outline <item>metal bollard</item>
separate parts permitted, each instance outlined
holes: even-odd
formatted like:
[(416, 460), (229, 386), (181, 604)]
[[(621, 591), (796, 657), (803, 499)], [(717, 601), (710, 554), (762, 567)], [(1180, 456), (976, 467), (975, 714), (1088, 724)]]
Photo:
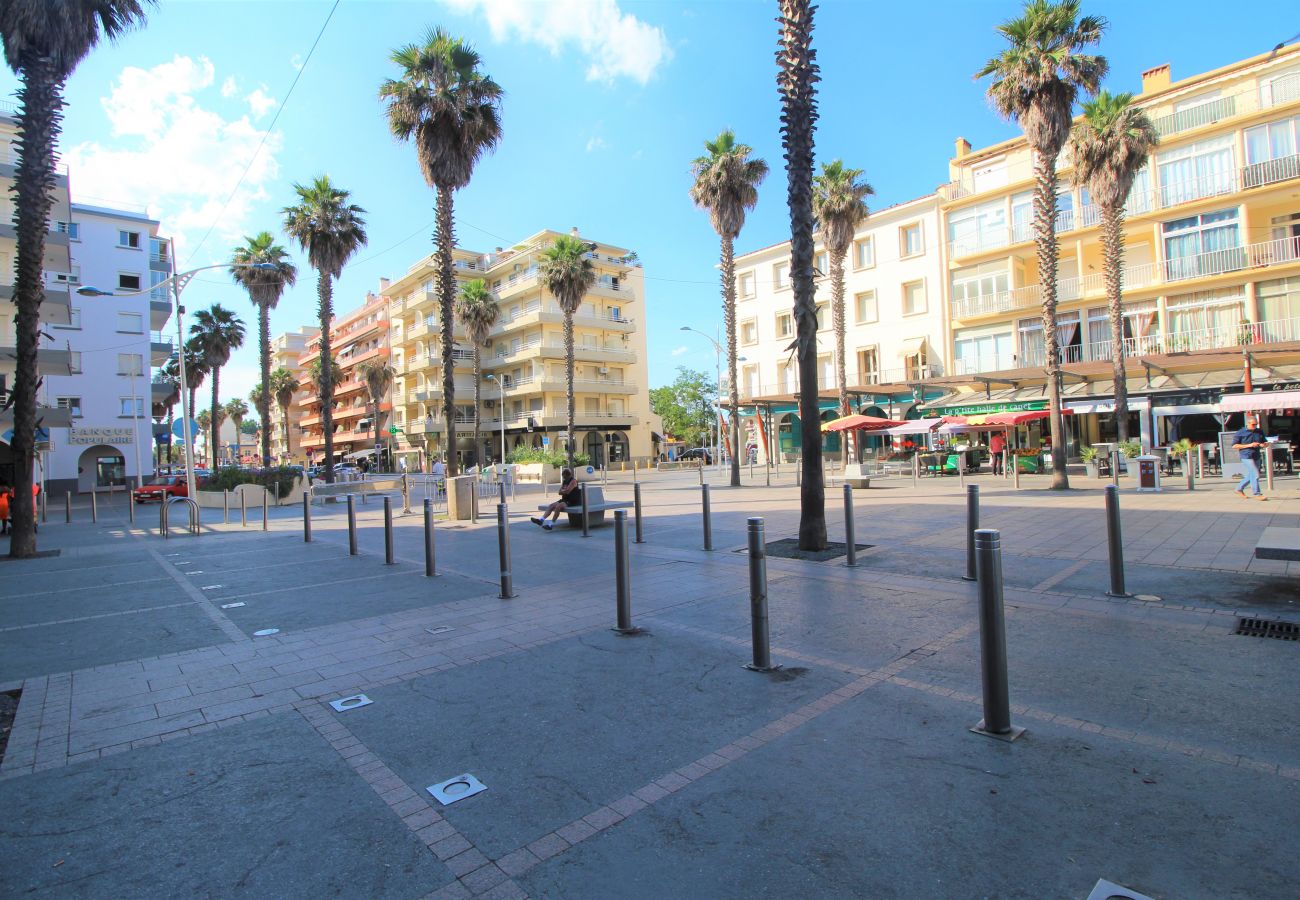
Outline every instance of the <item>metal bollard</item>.
[(1185, 455), (1184, 464), (1187, 488), (1190, 492), (1195, 490), (1195, 472), (1192, 457), (1190, 453)]
[(768, 672), (780, 667), (771, 665), (767, 593), (767, 579), (764, 518), (751, 516), (747, 521), (747, 533), (749, 568), (753, 661), (744, 667), (755, 671)]
[(632, 626), (631, 597), (630, 560), (627, 537), (627, 510), (616, 510), (614, 514), (614, 528), (616, 583), (616, 626), (614, 630), (619, 634), (628, 635), (637, 633), (641, 630)]
[(1197, 477), (1203, 481), (1205, 478), (1206, 456), (1205, 452), (1206, 444), (1196, 444), (1197, 458)]
[(1264, 460), (1266, 480), (1266, 485), (1269, 491), (1274, 490), (1274, 474), (1272, 460), (1272, 452), (1273, 448), (1271, 444), (1266, 444), (1264, 448)]
[(912, 464), (913, 484), (914, 488), (919, 487), (919, 453), (914, 453), (912, 459)]
[(48, 505), (47, 500), (47, 492), (43, 490), (39, 494), (40, 506), (40, 518), (41, 524), (47, 524)]
[(1012, 473), (1007, 463), (1011, 460), (1010, 452), (1005, 449), (1002, 452), (1002, 456), (1003, 468), (1002, 473), (1004, 480), (1008, 479), (1012, 477)]
[(91, 501), (92, 523), (97, 523), (97, 492), (93, 488), (90, 495)]
[(749, 479), (752, 484), (753, 481), (753, 468), (754, 464), (751, 456), (748, 463), (749, 475)]
[(241, 527), (247, 527), (247, 491), (242, 489), (239, 493), (240, 499)]
[(427, 498), (423, 500), (424, 516), (424, 540), (425, 562), (425, 573), (427, 577), (434, 577), (436, 573), (433, 512), (431, 499)]
[(269, 530), (269, 512), (270, 494), (264, 489), (263, 498), (262, 529), (264, 532)]
[(1119, 482), (1121, 452), (1114, 449), (1111, 453), (1112, 485), (1118, 488)]
[(961, 577), (964, 581), (977, 581), (976, 548), (975, 536), (979, 526), (979, 485), (969, 485), (967, 489), (967, 573)]
[(1009, 742), (1024, 734), (1024, 729), (1011, 726), (1008, 692), (1006, 643), (1003, 602), (1003, 588), (1000, 533), (993, 529), (981, 529), (974, 533), (979, 562), (978, 587), (984, 719), (969, 730)]
[(229, 524), (229, 490), (223, 489), (223, 524)]
[(1019, 464), (1019, 457), (1016, 455), (1012, 455), (1011, 460), (1013, 472), (1012, 475), (1013, 481), (1013, 485), (1016, 490), (1020, 490), (1020, 482), (1021, 470)]
[(135, 505), (134, 492), (128, 491), (129, 520), (131, 524), (135, 524)]
[(802, 468), (801, 459), (795, 461), (796, 487), (801, 486), (802, 476)]
[(602, 485), (607, 485), (607, 477), (608, 469), (607, 465), (601, 465), (601, 475)]
[(634, 504), (635, 526), (635, 543), (644, 543), (643, 535), (642, 514), (641, 487), (638, 481), (634, 486)]
[(845, 523), (846, 567), (857, 567), (856, 552), (855, 529), (853, 502), (853, 485), (846, 483), (843, 487)]
[(384, 494), (383, 502), (385, 553), (385, 565), (395, 565), (395, 556), (392, 511), (392, 499), (390, 495)]
[(512, 586), (512, 580), (508, 523), (508, 510), (505, 503), (498, 503), (497, 508), (497, 522), (500, 570), (500, 599), (509, 599), (515, 596)]
[(65, 492), (65, 523), (70, 524), (72, 519), (71, 494), (70, 490)]
[(1111, 485), (1105, 488), (1105, 505), (1107, 525), (1109, 565), (1110, 575), (1110, 590), (1105, 593), (1112, 597), (1127, 597), (1132, 596), (1126, 591), (1125, 581), (1118, 487)]
[(403, 515), (411, 513), (410, 498), (410, 488), (408, 475), (404, 474), (401, 477), (401, 489), (403, 504)]
[(312, 540), (311, 521), (310, 498), (309, 491), (304, 491), (303, 496), (303, 520), (304, 542), (310, 543)]
[(356, 526), (355, 497), (350, 493), (346, 496), (349, 555), (354, 556), (358, 555), (358, 546)]
[(702, 486), (704, 483), (704, 462), (702, 459), (698, 468), (699, 482)]
[(580, 484), (580, 495), (582, 503), (583, 512), (581, 517), (582, 523), (582, 537), (586, 538), (590, 537), (589, 526), (589, 518), (587, 496), (587, 485), (585, 481)]
[(703, 549), (706, 551), (713, 551), (711, 523), (710, 486), (706, 484), (701, 486), (702, 498), (703, 542)]
[(957, 469), (959, 490), (965, 487), (965, 454), (958, 454), (958, 462)]
[(499, 503), (507, 503), (506, 490), (506, 485), (504, 481), (498, 482), (499, 490)]

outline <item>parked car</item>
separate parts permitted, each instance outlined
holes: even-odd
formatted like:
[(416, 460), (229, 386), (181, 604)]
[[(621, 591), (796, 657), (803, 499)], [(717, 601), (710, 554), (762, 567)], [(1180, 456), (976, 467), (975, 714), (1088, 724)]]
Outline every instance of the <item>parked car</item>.
[(702, 459), (705, 465), (712, 465), (712, 455), (708, 448), (699, 447), (689, 449), (682, 452), (677, 458), (680, 461)]
[(136, 502), (161, 501), (168, 497), (188, 497), (187, 485), (184, 475), (161, 475), (152, 478), (133, 491), (133, 495)]

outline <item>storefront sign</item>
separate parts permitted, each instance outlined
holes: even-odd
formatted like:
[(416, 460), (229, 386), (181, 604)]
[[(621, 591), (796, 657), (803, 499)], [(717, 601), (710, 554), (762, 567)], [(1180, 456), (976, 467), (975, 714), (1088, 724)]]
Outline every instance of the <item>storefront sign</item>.
[(69, 429), (68, 445), (129, 444), (134, 443), (134, 433), (132, 428), (112, 427), (88, 427), (74, 426)]
[(1048, 400), (1032, 400), (1030, 401), (1014, 401), (1010, 402), (981, 404), (966, 406), (945, 407), (934, 411), (944, 415), (980, 415), (1009, 412), (1038, 411), (1048, 409)]

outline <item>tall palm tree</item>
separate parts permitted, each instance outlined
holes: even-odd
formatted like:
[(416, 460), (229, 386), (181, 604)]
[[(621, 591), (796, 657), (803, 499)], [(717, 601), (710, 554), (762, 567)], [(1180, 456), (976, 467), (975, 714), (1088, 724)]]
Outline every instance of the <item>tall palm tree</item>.
[(564, 316), (564, 339), (566, 358), (567, 423), (567, 459), (570, 469), (575, 464), (574, 340), (573, 318), (587, 292), (596, 281), (596, 272), (589, 255), (594, 246), (572, 235), (562, 235), (542, 253), (539, 263), (539, 276), (542, 283), (555, 297)]
[(333, 396), (335, 368), (332, 364), (330, 327), (333, 316), (332, 301), (333, 285), (350, 257), (367, 242), (363, 208), (349, 202), (350, 192), (333, 186), (327, 175), (321, 175), (308, 185), (294, 184), (299, 200), (298, 205), (284, 208), (285, 230), (308, 254), (309, 265), (319, 273), (317, 282), (320, 358), (326, 364), (317, 370), (322, 376), (319, 381), (324, 437), (324, 476), (327, 483), (333, 483)]
[[(213, 429), (213, 418), (211, 410), (205, 409), (196, 415), (195, 420), (199, 427), (206, 437), (210, 439)], [(209, 460), (209, 467), (215, 467), (215, 460)]]
[(282, 366), (272, 371), (268, 384), (271, 392), (281, 411), (284, 423), (285, 456), (291, 456), (289, 411), (293, 401), (294, 394), (302, 387), (291, 370)]
[[(319, 356), (307, 366), (307, 374), (310, 381), (315, 388), (318, 400), (318, 409), (324, 427), (325, 420), (324, 411), (327, 405), (323, 399), (324, 384), (322, 360)], [(341, 366), (335, 361), (331, 359), (329, 367), (330, 375), (329, 379), (331, 386), (343, 381), (345, 377)], [(332, 432), (332, 414), (329, 426)], [(328, 468), (332, 470), (332, 465)], [(332, 407), (332, 398), (330, 403)]]
[(1005, 118), (1020, 123), (1033, 156), (1035, 182), (1033, 208), (1039, 277), (1042, 288), (1042, 307), (1053, 460), (1053, 489), (1069, 489), (1061, 399), (1061, 372), (1056, 330), (1058, 245), (1055, 233), (1057, 189), (1056, 162), (1070, 134), (1074, 103), (1080, 91), (1095, 93), (1109, 66), (1103, 57), (1081, 53), (1082, 49), (1098, 43), (1107, 24), (1104, 18), (1089, 16), (1079, 17), (1080, 0), (1028, 0), (1021, 15), (997, 27), (1010, 46), (986, 63), (975, 78), (993, 77), (987, 93), (994, 108)]
[(827, 543), (821, 447), (820, 410), (817, 378), (815, 284), (813, 275), (814, 225), (812, 209), (815, 122), (818, 117), (815, 94), (818, 68), (811, 44), (814, 8), (809, 0), (780, 0), (778, 66), (778, 91), (782, 100), (782, 141), (786, 163), (791, 234), (791, 275), (800, 389), (799, 405), (802, 453), (801, 512), (799, 530), (799, 549), (822, 550)]
[(1128, 441), (1129, 431), (1125, 354), (1122, 315), (1122, 276), (1124, 245), (1123, 227), (1126, 201), (1136, 177), (1159, 142), (1159, 136), (1145, 110), (1132, 104), (1133, 95), (1128, 93), (1113, 95), (1103, 90), (1091, 101), (1083, 102), (1083, 119), (1073, 132), (1070, 144), (1075, 183), (1086, 186), (1093, 202), (1100, 207), (1104, 268), (1112, 341), (1112, 356), (1115, 387), (1115, 412), (1119, 442)]
[[(270, 392), (266, 387), (270, 380), (271, 360), (269, 312), (277, 306), (286, 288), (296, 284), (297, 270), (285, 251), (269, 232), (264, 231), (253, 237), (245, 236), (245, 244), (234, 249), (230, 273), (232, 278), (248, 292), (251, 302), (257, 307), (259, 319), (259, 357), (262, 389), (256, 407), (263, 424), (269, 422)], [(269, 466), (270, 450), (269, 429), (263, 427), (261, 439), (262, 466)], [(274, 268), (250, 268), (254, 265), (269, 266)]]
[(214, 464), (218, 456), (220, 420), (222, 411), (219, 400), (220, 369), (227, 363), (232, 352), (242, 346), (244, 338), (244, 324), (234, 313), (215, 303), (210, 309), (197, 311), (190, 329), (191, 335), (195, 340), (211, 379), (211, 409), (214, 422), (209, 441), (210, 457)]
[[(167, 362), (159, 376), (155, 379), (155, 383), (167, 385), (169, 392), (163, 400), (154, 405), (154, 418), (166, 418), (168, 441), (166, 445), (169, 451), (168, 455), (170, 460), (170, 453), (172, 430), (174, 419), (174, 407), (180, 402), (181, 396), (179, 383), (178, 379), (168, 374), (168, 368), (175, 357), (174, 354)], [(155, 441), (155, 454), (156, 466), (161, 464), (163, 443)]]
[[(474, 442), (476, 457), (482, 450), (480, 407), (481, 387), (481, 348), (487, 343), (488, 337), (499, 316), (500, 310), (493, 295), (488, 289), (484, 280), (474, 279), (462, 285), (456, 307), (456, 315), (471, 341), (473, 350), (474, 388)], [(504, 408), (501, 413), (504, 418)]]
[(372, 403), (375, 459), (377, 465), (380, 460), (381, 434), (380, 407), (387, 396), (392, 385), (396, 372), (385, 359), (375, 358), (360, 363), (357, 367), (357, 374), (366, 387)]
[(721, 132), (716, 139), (704, 142), (707, 155), (698, 157), (692, 163), (693, 183), (689, 193), (696, 206), (709, 212), (711, 223), (721, 242), (721, 281), (724, 319), (727, 336), (728, 371), (730, 376), (731, 446), (730, 485), (740, 487), (739, 394), (737, 372), (736, 294), (734, 268), (734, 241), (743, 228), (746, 211), (753, 209), (757, 201), (757, 189), (768, 173), (768, 165), (763, 159), (750, 159), (752, 147), (736, 143), (734, 132), (728, 129)]
[[(869, 214), (864, 198), (875, 193), (868, 183), (859, 180), (863, 170), (846, 168), (840, 159), (823, 164), (821, 171), (814, 180), (813, 211), (829, 255), (832, 290), (832, 321), (835, 334), (839, 413), (843, 417), (850, 414), (846, 376), (846, 327), (844, 262), (856, 231)], [(847, 462), (856, 452), (856, 440), (852, 431), (846, 431), (845, 458)]]
[(10, 557), (29, 558), (37, 553), (35, 507), (32, 491), (39, 378), (38, 361), (45, 239), (54, 198), (56, 151), (61, 129), (65, 81), (102, 38), (115, 40), (132, 27), (143, 24), (145, 0), (6, 0), (0, 4), (0, 32), (6, 63), (20, 79), (18, 125), (21, 138), (13, 143), (18, 153), (13, 189), (17, 244), (13, 275), (13, 300), (15, 305), (16, 367), (11, 399), (14, 421), (11, 449), (14, 456), (15, 494), (11, 507), (12, 529)]
[[(192, 416), (197, 408), (196, 401), (197, 391), (207, 377), (209, 370), (203, 357), (202, 350), (196, 337), (190, 337), (183, 346), (186, 383), (189, 394), (189, 406)], [(174, 355), (168, 362), (168, 373), (174, 376), (179, 382), (179, 358)]]
[(481, 58), (469, 44), (438, 27), (427, 31), (422, 44), (410, 44), (393, 51), (390, 60), (402, 70), (399, 79), (385, 79), (378, 92), (385, 104), (391, 134), (403, 141), (414, 141), (422, 175), (437, 194), (436, 230), (444, 413), (447, 429), (447, 476), (456, 475), (454, 371), (453, 358), (456, 285), (452, 267), (454, 240), (453, 193), (469, 184), (475, 165), (483, 154), (495, 148), (502, 135), (500, 115), (503, 89), (480, 69)]
[(242, 425), (249, 412), (249, 407), (242, 399), (236, 398), (227, 402), (223, 408), (224, 415), (231, 419), (235, 427), (235, 464), (242, 464)]

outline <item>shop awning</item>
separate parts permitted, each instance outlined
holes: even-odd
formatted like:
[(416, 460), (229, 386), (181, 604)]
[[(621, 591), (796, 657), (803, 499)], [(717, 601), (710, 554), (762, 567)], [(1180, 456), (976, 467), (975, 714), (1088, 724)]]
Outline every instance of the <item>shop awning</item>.
[(920, 354), (925, 349), (927, 342), (926, 337), (918, 337), (905, 339), (900, 346), (899, 355), (902, 358), (914, 357)]
[(838, 432), (854, 430), (878, 430), (899, 424), (896, 420), (859, 414), (855, 414), (827, 422), (822, 425), (822, 432)]
[(906, 422), (879, 432), (886, 435), (898, 436), (930, 433), (944, 421), (939, 418), (926, 418)]
[(376, 451), (372, 448), (345, 454), (343, 459), (353, 460), (371, 456)]
[(1299, 408), (1300, 404), (1300, 390), (1288, 391), (1256, 391), (1248, 393), (1224, 395), (1218, 407), (1223, 412), (1227, 413), (1254, 410)]

